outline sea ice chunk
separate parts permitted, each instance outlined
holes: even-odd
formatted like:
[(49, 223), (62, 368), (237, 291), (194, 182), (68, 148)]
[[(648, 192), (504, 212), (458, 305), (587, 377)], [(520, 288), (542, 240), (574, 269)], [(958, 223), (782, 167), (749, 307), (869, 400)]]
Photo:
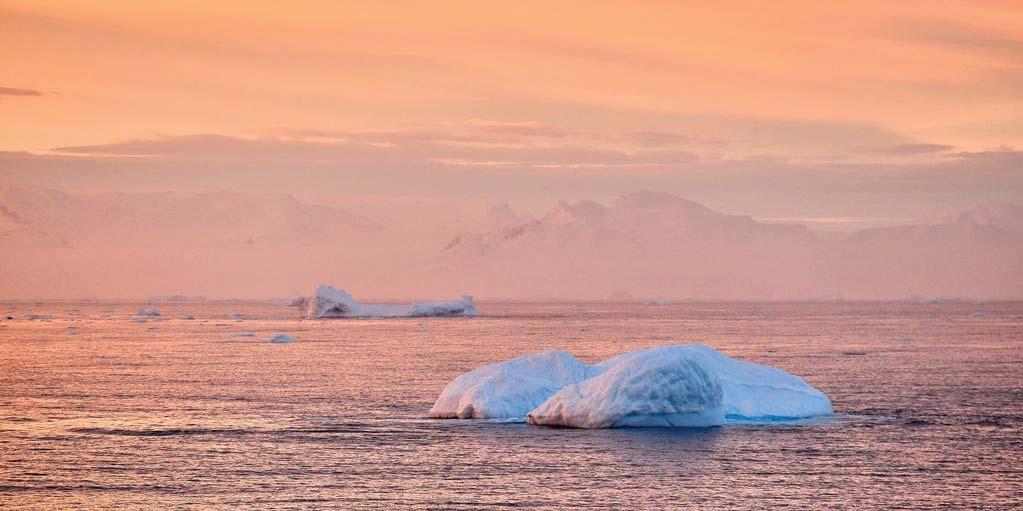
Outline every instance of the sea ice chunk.
[(461, 300), (457, 300), (434, 302), (421, 302), (417, 301), (413, 303), (408, 314), (412, 316), (477, 316), (478, 312), (474, 305), (472, 296), (464, 294)]
[(460, 300), (436, 302), (416, 302), (410, 305), (393, 305), (361, 304), (355, 301), (348, 292), (326, 285), (320, 285), (314, 297), (298, 299), (293, 303), (303, 310), (305, 317), (313, 319), (362, 317), (408, 317), (431, 316), (475, 316), (479, 313), (474, 305), (472, 297), (467, 295)]
[(661, 350), (647, 350), (643, 356), (629, 357), (609, 367), (598, 376), (563, 388), (527, 415), (527, 421), (532, 424), (586, 428), (602, 428), (636, 426), (676, 426), (705, 427), (723, 424), (724, 418), (722, 390), (717, 376), (707, 371), (693, 356), (679, 356), (679, 351)]
[(535, 408), (566, 385), (589, 378), (590, 368), (565, 351), (552, 350), (541, 353), (522, 357), (481, 367), (459, 376), (447, 385), (430, 411), (430, 416), (435, 418), (486, 419), (516, 419), (523, 422), (527, 413)]
[(278, 343), (282, 344), (289, 343), (294, 343), (295, 339), (291, 336), (285, 333), (279, 333), (270, 338), (269, 343)]
[(358, 305), (351, 296), (344, 290), (336, 289), (332, 286), (322, 284), (317, 290), (316, 295), (312, 297), (303, 297), (295, 300), (293, 304), (303, 310), (305, 316), (309, 318), (338, 318), (351, 316)]
[(710, 426), (732, 421), (759, 423), (832, 414), (832, 406), (826, 395), (806, 384), (804, 380), (779, 369), (734, 359), (706, 346), (693, 344), (658, 347), (625, 353), (591, 366), (584, 364), (563, 351), (551, 351), (479, 368), (458, 377), (446, 387), (430, 412), (431, 416), (445, 418), (499, 418), (518, 419), (525, 415), (530, 423), (573, 427), (596, 428), (631, 426)]
[(810, 386), (801, 378), (779, 369), (732, 358), (712, 348), (698, 344), (690, 344), (653, 348), (625, 353), (601, 362), (598, 366), (608, 368), (635, 357), (691, 357), (719, 379), (723, 394), (724, 411), (726, 418), (738, 420), (759, 421), (800, 418), (829, 414), (833, 411), (830, 401), (826, 395)]

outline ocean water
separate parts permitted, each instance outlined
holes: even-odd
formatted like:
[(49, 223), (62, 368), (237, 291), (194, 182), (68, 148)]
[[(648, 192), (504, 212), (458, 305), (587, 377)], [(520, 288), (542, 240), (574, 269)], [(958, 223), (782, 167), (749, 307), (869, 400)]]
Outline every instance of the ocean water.
[[(320, 321), (299, 320), (295, 310), (262, 303), (159, 303), (160, 317), (136, 318), (137, 303), (0, 303), (0, 509), (347, 509), (620, 508), (625, 509), (1020, 508), (1023, 496), (1023, 303), (969, 304), (839, 303), (819, 304), (480, 304), (480, 318), (406, 318)], [(426, 413), (446, 382), (477, 366), (551, 348), (564, 348), (588, 363), (643, 346), (702, 342), (733, 356), (779, 367), (801, 376), (831, 397), (837, 415), (808, 423), (697, 429), (572, 430), (478, 421), (430, 420)], [(281, 331), (296, 337), (295, 344), (269, 344), (268, 338)]]

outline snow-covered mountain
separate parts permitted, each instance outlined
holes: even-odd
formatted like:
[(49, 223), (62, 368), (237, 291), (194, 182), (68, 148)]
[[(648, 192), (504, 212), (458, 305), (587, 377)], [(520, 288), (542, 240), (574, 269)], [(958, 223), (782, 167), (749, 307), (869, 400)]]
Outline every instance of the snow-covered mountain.
[(900, 298), (912, 295), (944, 295), (1014, 297), (1023, 295), (1023, 238), (1020, 234), (1021, 208), (1010, 205), (986, 205), (941, 223), (864, 230), (843, 238), (819, 237), (802, 226), (761, 223), (745, 216), (723, 214), (667, 193), (641, 192), (622, 196), (612, 207), (592, 202), (562, 203), (538, 220), (484, 234), (463, 234), (449, 242), (450, 264), (469, 269), (475, 279), (511, 293), (552, 297), (585, 296), (593, 298), (616, 296), (727, 299), (799, 299), (822, 296), (843, 296), (851, 298)]
[[(5, 263), (0, 270), (0, 294), (10, 296), (5, 288), (21, 290), (15, 296), (146, 296), (152, 294), (263, 294), (277, 292), (285, 295), (300, 288), (297, 279), (318, 281), (314, 274), (333, 266), (350, 268), (374, 257), (371, 247), (381, 246), (381, 227), (338, 208), (303, 203), (287, 195), (250, 195), (222, 192), (187, 195), (168, 193), (133, 193), (75, 194), (52, 190), (8, 188), (0, 191), (0, 248)], [(366, 248), (355, 251), (338, 251), (347, 244)]]
[(846, 294), (853, 296), (905, 296), (912, 295), (935, 296), (994, 297), (1009, 298), (1023, 295), (1023, 208), (1008, 204), (992, 203), (955, 215), (936, 223), (861, 230), (826, 248), (838, 267), (832, 273), (833, 286), (842, 288)]
[(73, 194), (52, 190), (10, 188), (0, 191), (0, 213), (10, 222), (0, 225), (0, 243), (12, 236), (25, 231), (36, 233), (40, 239), (59, 238), (70, 247), (83, 248), (112, 244), (127, 246), (136, 244), (225, 246), (242, 243), (303, 244), (370, 231), (374, 225), (339, 208), (304, 204), (286, 194), (258, 195), (219, 192), (185, 195), (170, 193), (100, 194)]
[(667, 193), (639, 192), (625, 195), (608, 205), (590, 201), (562, 203), (535, 219), (504, 204), (441, 205), (416, 201), (358, 205), (354, 208), (310, 204), (286, 195), (253, 195), (224, 192), (197, 194), (152, 193), (84, 194), (51, 190), (0, 188), (0, 297), (146, 296), (160, 294), (254, 297), (297, 296), (318, 282), (335, 282), (369, 298), (428, 298), (468, 292), (485, 297), (521, 298), (756, 299), (802, 299), (825, 296), (852, 299), (897, 299), (914, 295), (989, 298), (1023, 297), (1023, 208), (1009, 204), (989, 204), (931, 223), (863, 230), (844, 236), (821, 236), (802, 226), (759, 222), (747, 216), (724, 214)]

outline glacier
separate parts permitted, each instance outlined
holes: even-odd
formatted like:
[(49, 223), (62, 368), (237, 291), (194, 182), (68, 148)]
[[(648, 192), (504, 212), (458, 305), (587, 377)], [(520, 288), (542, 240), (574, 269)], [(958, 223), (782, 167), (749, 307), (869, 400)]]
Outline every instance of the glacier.
[(504, 419), (540, 425), (586, 428), (637, 427), (709, 427), (734, 422), (751, 424), (800, 419), (830, 414), (834, 411), (829, 398), (797, 376), (775, 368), (735, 359), (704, 345), (690, 344), (658, 347), (628, 352), (592, 365), (585, 364), (564, 351), (554, 350), (485, 366), (461, 375), (447, 385), (429, 412), (433, 418)]
[(301, 309), (306, 318), (317, 319), (367, 317), (414, 317), (437, 316), (478, 316), (478, 311), (474, 304), (472, 296), (466, 295), (459, 300), (432, 302), (415, 302), (409, 305), (363, 304), (356, 302), (349, 293), (342, 289), (337, 289), (329, 285), (320, 285), (315, 296), (297, 299), (293, 304)]

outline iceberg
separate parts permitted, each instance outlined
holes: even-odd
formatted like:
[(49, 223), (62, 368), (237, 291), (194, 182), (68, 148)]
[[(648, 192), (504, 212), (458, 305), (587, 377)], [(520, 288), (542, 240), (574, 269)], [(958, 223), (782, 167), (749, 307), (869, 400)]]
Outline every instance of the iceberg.
[(463, 296), (461, 300), (434, 302), (415, 302), (410, 305), (361, 304), (355, 301), (350, 294), (343, 290), (327, 285), (322, 285), (318, 288), (315, 297), (301, 298), (292, 303), (302, 309), (305, 318), (316, 319), (365, 317), (413, 317), (436, 316), (478, 316), (478, 311), (474, 305), (472, 296)]
[(295, 339), (291, 336), (287, 334), (283, 333), (279, 333), (270, 338), (269, 342), (272, 343), (282, 344), (293, 343), (295, 342)]
[(148, 310), (144, 307), (140, 307), (135, 315), (140, 316), (146, 316), (155, 317), (160, 316), (159, 311), (154, 307)]
[(436, 316), (478, 316), (478, 310), (474, 307), (473, 297), (469, 295), (463, 295), (460, 300), (456, 300), (432, 302), (422, 302), (416, 301), (410, 307), (408, 315), (413, 317)]
[(532, 424), (584, 428), (602, 428), (636, 426), (674, 426), (705, 427), (718, 425), (723, 422), (723, 394), (720, 381), (692, 357), (662, 356), (631, 357), (611, 365), (599, 376), (564, 387), (527, 415), (527, 422)]
[(831, 402), (825, 394), (807, 384), (803, 379), (778, 369), (731, 358), (707, 346), (692, 344), (657, 347), (625, 353), (593, 365), (584, 364), (565, 352), (556, 350), (482, 367), (460, 376), (447, 385), (430, 411), (430, 417), (443, 418), (507, 419), (542, 425), (588, 428), (633, 427), (703, 427), (723, 425), (729, 422), (764, 423), (813, 417), (833, 413)]
[(592, 368), (565, 351), (551, 350), (538, 354), (525, 356), (501, 363), (488, 365), (459, 376), (448, 384), (430, 411), (430, 416), (436, 418), (489, 419), (524, 418), (529, 411), (539, 406), (551, 396), (567, 385), (584, 380), (592, 375)]

